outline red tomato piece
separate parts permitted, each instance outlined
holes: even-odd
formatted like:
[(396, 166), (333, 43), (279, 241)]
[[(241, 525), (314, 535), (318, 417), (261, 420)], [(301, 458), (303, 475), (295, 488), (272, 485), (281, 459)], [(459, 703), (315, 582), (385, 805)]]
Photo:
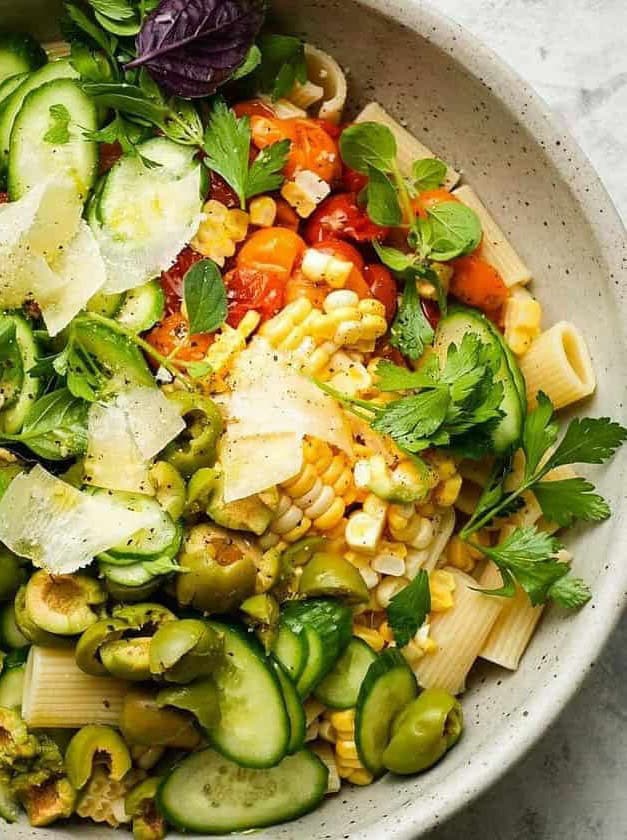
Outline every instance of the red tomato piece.
[(350, 168), (343, 164), (342, 181), (344, 187), (347, 192), (358, 193), (368, 185), (368, 176)]
[(258, 99), (254, 99), (241, 102), (233, 106), (233, 110), (237, 117), (248, 116), (250, 117), (257, 116), (268, 118), (275, 118), (275, 112), (270, 105)]
[(426, 318), (433, 329), (435, 329), (440, 321), (441, 315), (439, 307), (436, 301), (429, 299), (421, 298), (421, 307)]
[(166, 314), (177, 313), (180, 309), (183, 296), (183, 279), (188, 270), (197, 262), (203, 259), (204, 257), (189, 247), (185, 247), (181, 252), (172, 266), (161, 274), (160, 282), (166, 298)]
[(267, 320), (277, 313), (284, 305), (285, 291), (285, 283), (281, 277), (271, 272), (259, 270), (252, 268), (236, 268), (226, 274), (224, 279), (227, 290), (228, 310), (227, 323), (233, 327), (237, 327), (247, 312), (253, 310), (259, 312), (263, 320)]
[(449, 286), (449, 293), (467, 305), (475, 307), (494, 317), (498, 316), (508, 297), (509, 292), (499, 272), (490, 264), (475, 254), (471, 254), (457, 259), (453, 261), (454, 273)]
[(9, 197), (8, 192), (4, 191), (0, 191), (0, 204), (5, 204), (9, 202)]
[(192, 362), (202, 360), (214, 340), (214, 335), (206, 333), (189, 335), (189, 323), (181, 311), (177, 311), (168, 315), (144, 337), (163, 356), (170, 356), (178, 360)]
[(390, 271), (384, 266), (380, 264), (369, 264), (365, 266), (363, 273), (365, 281), (368, 286), (373, 297), (384, 303), (388, 323), (393, 320), (397, 309), (397, 300), (398, 292), (397, 285)]
[(311, 245), (330, 238), (349, 239), (359, 242), (369, 242), (375, 239), (384, 239), (388, 232), (388, 228), (377, 225), (370, 220), (365, 211), (359, 207), (354, 193), (340, 193), (327, 198), (317, 209), (308, 222), (305, 229), (305, 238)]
[(238, 197), (234, 191), (221, 176), (211, 170), (210, 175), (210, 188), (209, 195), (212, 200), (217, 200), (229, 208), (240, 208), (240, 203)]
[(123, 154), (122, 148), (119, 142), (115, 141), (114, 143), (104, 143), (100, 144), (98, 149), (99, 157), (99, 175), (102, 175), (106, 173), (110, 170)]

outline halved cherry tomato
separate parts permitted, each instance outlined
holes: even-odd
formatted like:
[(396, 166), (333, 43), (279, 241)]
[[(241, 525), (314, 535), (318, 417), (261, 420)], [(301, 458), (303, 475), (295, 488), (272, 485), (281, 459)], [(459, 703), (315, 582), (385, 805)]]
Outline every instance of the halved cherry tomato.
[(377, 299), (384, 304), (386, 312), (386, 318), (388, 322), (392, 321), (396, 313), (398, 292), (397, 285), (391, 273), (385, 266), (378, 264), (369, 264), (365, 266), (363, 273), (365, 281), (368, 286), (373, 297)]
[(407, 368), (408, 364), (405, 358), (398, 349), (392, 346), (389, 342), (389, 338), (385, 336), (377, 340), (374, 353), (376, 357), (388, 360), (399, 366)]
[(427, 210), (436, 204), (447, 202), (458, 202), (458, 199), (448, 191), (442, 188), (436, 188), (438, 189), (428, 190), (421, 193), (412, 200), (412, 205), (417, 215), (421, 218), (427, 218)]
[(122, 148), (119, 142), (115, 141), (114, 143), (101, 143), (98, 149), (99, 159), (99, 165), (98, 170), (100, 176), (108, 172), (123, 154)]
[(271, 106), (259, 99), (254, 99), (237, 103), (232, 107), (237, 117), (247, 116), (251, 117), (258, 116), (269, 118), (275, 118), (275, 113)]
[(327, 120), (319, 118), (312, 119), (312, 121), (325, 131), (332, 139), (337, 140), (341, 136), (343, 129), (340, 125), (335, 124)]
[(466, 304), (480, 309), (493, 316), (497, 315), (507, 300), (509, 292), (499, 272), (491, 265), (476, 255), (472, 254), (453, 260), (454, 273), (449, 286), (449, 293)]
[(275, 198), (277, 210), (275, 224), (277, 226), (284, 227), (295, 232), (298, 231), (300, 224), (300, 219), (296, 212), (288, 203), (285, 199), (279, 197)]
[(188, 270), (197, 262), (203, 259), (204, 257), (189, 247), (185, 247), (180, 253), (172, 266), (161, 274), (160, 282), (166, 298), (166, 312), (168, 315), (179, 311), (181, 307), (181, 303), (183, 296), (183, 280)]
[(305, 238), (311, 245), (329, 238), (350, 239), (359, 242), (368, 242), (374, 239), (382, 239), (388, 234), (388, 228), (377, 225), (370, 220), (366, 212), (359, 207), (354, 193), (342, 193), (331, 196), (321, 203), (308, 222), (305, 229)]
[[(345, 284), (344, 288), (356, 292), (360, 299), (373, 296), (369, 287), (364, 278), (363, 271), (365, 266), (365, 262), (359, 251), (353, 246), (347, 242), (337, 239), (328, 239), (321, 242), (315, 243), (312, 247), (345, 262), (351, 262), (354, 267)], [(331, 290), (327, 286), (327, 292)]]
[(240, 208), (240, 203), (238, 197), (234, 191), (221, 176), (211, 170), (210, 177), (210, 188), (209, 195), (212, 200), (217, 200), (229, 208)]
[(244, 268), (267, 272), (277, 276), (284, 282), (289, 278), (295, 266), (299, 263), (307, 245), (299, 235), (284, 227), (272, 227), (258, 230), (249, 237), (240, 250), (236, 258), (236, 265), (238, 269)]
[(437, 302), (431, 299), (421, 298), (421, 307), (426, 318), (433, 329), (436, 328), (441, 318), (441, 313)]
[(342, 183), (347, 192), (358, 193), (368, 184), (368, 176), (350, 168), (343, 164), (342, 179)]
[(251, 121), (253, 143), (259, 150), (285, 139), (291, 140), (291, 148), (284, 171), (289, 179), (299, 171), (304, 170), (314, 171), (323, 181), (332, 182), (340, 172), (340, 157), (337, 143), (315, 120), (300, 118), (284, 119), (256, 116), (252, 116)]
[(327, 284), (321, 281), (315, 281), (306, 277), (298, 268), (287, 282), (285, 288), (285, 304), (289, 303), (301, 297), (306, 297), (316, 309), (322, 309), (325, 298), (331, 290)]
[(248, 311), (255, 310), (259, 312), (263, 320), (267, 320), (277, 313), (284, 305), (285, 293), (285, 281), (280, 277), (272, 272), (243, 267), (234, 269), (227, 273), (224, 278), (227, 290), (228, 310), (227, 324), (236, 327)]
[(144, 337), (163, 356), (172, 356), (178, 360), (191, 362), (196, 361), (201, 361), (214, 340), (214, 335), (206, 333), (189, 335), (189, 323), (182, 312), (178, 311), (168, 315)]
[(8, 192), (4, 191), (0, 191), (0, 204), (4, 204), (9, 202), (9, 196)]

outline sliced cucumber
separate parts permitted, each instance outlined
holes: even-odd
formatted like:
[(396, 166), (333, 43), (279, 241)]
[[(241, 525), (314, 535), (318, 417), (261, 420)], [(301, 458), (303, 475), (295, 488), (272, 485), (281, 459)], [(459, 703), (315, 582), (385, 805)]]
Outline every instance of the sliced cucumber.
[[(97, 172), (97, 143), (85, 137), (85, 131), (98, 129), (97, 111), (93, 100), (85, 94), (77, 82), (71, 79), (57, 79), (42, 85), (27, 95), (16, 118), (11, 132), (8, 165), (8, 190), (11, 200), (18, 200), (37, 184), (53, 178), (68, 179), (75, 188), (83, 203), (89, 192), (95, 181)], [(55, 125), (52, 115), (55, 107), (63, 108), (69, 119), (67, 126), (67, 136), (60, 140), (51, 140), (49, 134)]]
[(116, 315), (116, 320), (136, 332), (143, 332), (149, 329), (162, 319), (165, 308), (165, 296), (159, 280), (155, 279), (127, 292)]
[(297, 688), (302, 698), (307, 697), (330, 671), (349, 643), (351, 636), (352, 613), (349, 607), (338, 601), (327, 599), (313, 599), (305, 601), (288, 603), (282, 615), (282, 622), (298, 635), (307, 638), (308, 654), (304, 669), (297, 681)]
[(361, 685), (370, 666), (378, 657), (369, 645), (362, 640), (354, 637), (332, 670), (316, 688), (315, 697), (326, 706), (337, 709), (348, 709), (356, 706)]
[(9, 772), (0, 771), (0, 819), (10, 823), (16, 822), (19, 818), (21, 812), (18, 801), (11, 789)]
[(293, 754), (302, 748), (304, 744), (306, 732), (306, 717), (304, 708), (295, 685), (282, 666), (275, 660), (273, 663), (282, 691), (290, 723), (290, 737), (287, 750), (287, 754)]
[(513, 449), (520, 440), (526, 411), (526, 402), (523, 378), (513, 355), (506, 346), (503, 338), (494, 325), (479, 311), (464, 307), (450, 307), (448, 315), (439, 322), (435, 335), (434, 348), (442, 363), (445, 360), (448, 348), (453, 343), (459, 346), (465, 334), (476, 334), (483, 343), (493, 346), (500, 354), (501, 362), (495, 378), (503, 385), (503, 396), (500, 408), (505, 414), (492, 433), (492, 442), (496, 453), (504, 453)]
[(9, 669), (6, 668), (0, 676), (0, 707), (21, 710), (24, 680), (27, 665), (23, 664)]
[(16, 33), (2, 32), (0, 36), (0, 80), (4, 80), (16, 74), (22, 74), (36, 70), (46, 64), (48, 59), (45, 51), (42, 47), (31, 35), (24, 33)]
[(110, 548), (106, 553), (112, 558), (122, 558), (122, 565), (141, 559), (152, 559), (163, 556), (172, 557), (177, 553), (181, 539), (181, 530), (154, 498), (138, 494), (121, 492), (114, 492), (107, 490), (98, 490), (95, 495), (105, 495), (128, 510), (150, 514), (153, 522), (150, 528), (141, 529), (132, 535), (123, 543)]
[(245, 770), (210, 749), (194, 754), (185, 759), (163, 780), (158, 793), (158, 806), (168, 822), (178, 829), (205, 834), (221, 834), (270, 826), (294, 819), (311, 811), (321, 802), (326, 792), (328, 771), (318, 757), (306, 749), (285, 758), (276, 768), (261, 770)]
[(5, 100), (12, 94), (27, 77), (27, 73), (22, 73), (17, 75), (13, 75), (0, 82), (0, 110)]
[(124, 295), (121, 293), (107, 294), (99, 292), (90, 299), (86, 306), (86, 310), (106, 317), (113, 318), (118, 312), (124, 300)]
[(273, 668), (253, 634), (237, 627), (216, 622), (210, 622), (210, 626), (224, 636), (225, 664), (214, 676), (220, 695), (220, 722), (208, 733), (213, 746), (224, 755), (243, 767), (261, 768), (274, 767), (286, 755), (290, 739), (290, 723), (279, 680)]
[(38, 346), (33, 332), (28, 321), (20, 315), (9, 313), (0, 316), (0, 322), (5, 324), (12, 323), (15, 328), (15, 338), (20, 357), (20, 362), (23, 373), (20, 392), (11, 403), (10, 407), (0, 412), (0, 432), (11, 434), (19, 433), (29, 410), (39, 395), (41, 382), (39, 378), (31, 375), (29, 371), (36, 363), (38, 356)]
[(7, 170), (11, 135), (14, 123), (25, 99), (29, 93), (44, 84), (53, 80), (63, 78), (77, 78), (78, 74), (72, 67), (69, 61), (64, 59), (47, 64), (28, 76), (24, 80), (2, 104), (0, 111), (0, 173)]
[(12, 649), (19, 649), (27, 647), (30, 643), (28, 639), (21, 632), (16, 622), (14, 604), (10, 603), (3, 606), (0, 610), (0, 642), (4, 647), (8, 647)]
[(304, 635), (298, 635), (294, 632), (286, 625), (282, 624), (279, 629), (276, 641), (274, 645), (273, 653), (288, 674), (292, 681), (296, 683), (303, 672), (306, 664), (308, 653), (308, 648), (307, 641)]
[[(164, 575), (175, 571), (176, 567), (172, 565), (172, 561), (167, 558), (156, 558), (137, 561), (127, 565), (119, 565), (99, 560), (99, 570), (106, 580), (114, 586), (121, 586), (128, 589), (141, 590), (145, 585), (149, 584)], [(120, 596), (121, 601), (125, 599)]]
[(369, 668), (360, 689), (356, 707), (355, 730), (355, 740), (360, 759), (366, 768), (376, 777), (385, 770), (382, 759), (383, 753), (389, 742), (392, 723), (398, 713), (418, 695), (418, 688), (415, 676), (400, 652), (391, 648), (381, 654)]

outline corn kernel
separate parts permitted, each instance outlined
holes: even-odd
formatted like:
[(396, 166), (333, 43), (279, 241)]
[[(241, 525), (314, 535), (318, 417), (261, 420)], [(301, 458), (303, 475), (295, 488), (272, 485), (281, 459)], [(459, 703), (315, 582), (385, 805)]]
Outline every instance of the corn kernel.
[(332, 255), (323, 252), (315, 248), (310, 248), (305, 251), (301, 266), (302, 273), (310, 281), (323, 283), (340, 290), (346, 283), (353, 269), (352, 263), (337, 258)]
[(471, 558), (468, 545), (457, 536), (453, 536), (447, 546), (446, 555), (448, 564), (465, 572), (470, 573), (474, 569), (475, 561)]
[(377, 653), (381, 651), (385, 645), (385, 640), (379, 631), (375, 629), (357, 624), (353, 624), (353, 635), (361, 639), (373, 649)]
[(229, 209), (222, 203), (216, 200), (208, 200), (203, 207), (203, 213), (207, 220), (217, 223), (226, 223), (229, 213)]
[(250, 224), (259, 227), (270, 227), (274, 225), (277, 213), (277, 206), (275, 200), (269, 196), (260, 196), (255, 198), (251, 201), (249, 206)]
[(319, 737), (326, 741), (330, 743), (335, 743), (337, 739), (337, 733), (330, 720), (324, 718), (320, 721), (319, 728)]
[(431, 610), (434, 612), (442, 612), (448, 610), (454, 605), (455, 578), (451, 573), (444, 570), (434, 570), (429, 577), (429, 583), (431, 595)]
[(346, 777), (348, 781), (356, 785), (363, 786), (371, 784), (374, 780), (374, 778), (372, 774), (364, 768), (356, 770)]
[(346, 764), (346, 760), (359, 760), (359, 758), (354, 740), (346, 739), (348, 740), (342, 740), (337, 742), (336, 750), (338, 758), (342, 760), (342, 763)]
[(435, 503), (442, 507), (448, 507), (453, 506), (458, 497), (461, 489), (463, 478), (459, 475), (455, 475), (447, 479), (439, 484), (433, 492), (433, 499)]
[(520, 287), (516, 287), (512, 289), (504, 310), (504, 330), (506, 342), (515, 354), (521, 356), (527, 351), (535, 338), (540, 334), (541, 328), (542, 309), (540, 305), (527, 290)]
[(382, 534), (385, 521), (384, 518), (372, 516), (364, 511), (358, 511), (350, 514), (347, 524), (345, 536), (347, 544), (356, 551), (375, 552)]
[(313, 213), (317, 206), (330, 192), (330, 186), (313, 172), (308, 170), (299, 171), (293, 181), (289, 181), (284, 184), (281, 191), (282, 196), (296, 211), (301, 218), (307, 218)]
[(230, 209), (225, 224), (225, 230), (227, 235), (235, 242), (241, 242), (246, 238), (249, 224), (249, 214), (240, 209)]
[(347, 732), (350, 738), (352, 738), (355, 722), (355, 708), (350, 708), (350, 709), (329, 713), (329, 719), (339, 736)]
[(371, 562), (371, 567), (377, 572), (383, 575), (388, 575), (396, 577), (400, 577), (405, 575), (406, 568), (405, 559), (407, 555), (407, 549), (405, 545), (401, 543), (393, 543), (383, 541), (380, 545), (377, 553)]

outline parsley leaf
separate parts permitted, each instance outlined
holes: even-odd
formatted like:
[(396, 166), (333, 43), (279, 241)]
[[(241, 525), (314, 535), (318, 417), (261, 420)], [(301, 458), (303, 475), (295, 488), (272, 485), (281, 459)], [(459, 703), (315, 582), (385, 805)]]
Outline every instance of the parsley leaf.
[(392, 391), (409, 390), (433, 387), (437, 382), (439, 375), (439, 369), (436, 356), (431, 356), (428, 362), (417, 371), (413, 371), (386, 360), (380, 360), (375, 370), (377, 378), (376, 385), (379, 390), (388, 392)]
[(431, 603), (428, 573), (424, 570), (420, 570), (414, 579), (403, 589), (392, 598), (387, 608), (387, 617), (398, 647), (403, 647), (408, 644), (411, 639), (423, 624), (431, 608)]
[(582, 579), (574, 577), (570, 575), (565, 575), (556, 581), (549, 589), (549, 597), (560, 606), (569, 609), (575, 609), (581, 607), (587, 603), (592, 596), (589, 586)]
[(575, 520), (588, 521), (601, 521), (608, 518), (611, 514), (610, 508), (606, 501), (601, 496), (594, 492), (595, 488), (592, 484), (582, 477), (577, 477), (561, 480), (539, 482), (533, 485), (533, 492), (536, 497), (544, 515), (548, 520), (554, 522), (563, 527), (570, 527)]
[[(411, 452), (419, 452), (429, 447), (433, 436), (440, 428), (444, 422), (450, 405), (450, 395), (447, 389), (438, 388), (391, 402), (385, 408), (371, 423), (372, 428), (382, 433), (390, 435), (396, 443)], [(449, 442), (445, 432), (438, 441), (443, 445)]]
[(185, 304), (187, 311), (191, 334), (214, 332), (223, 323), (227, 314), (227, 299), (225, 286), (220, 272), (216, 264), (208, 259), (203, 259), (193, 265), (185, 275), (183, 284)]
[(434, 332), (423, 311), (417, 289), (415, 280), (409, 278), (405, 284), (403, 295), (397, 314), (391, 328), (391, 334), (390, 343), (400, 351), (403, 355), (412, 360), (418, 359), (422, 354), (426, 345), (432, 343), (434, 336)]
[(379, 225), (386, 226), (399, 226), (402, 221), (402, 213), (395, 186), (387, 174), (370, 167), (367, 189), (367, 209), (368, 215), (372, 221)]
[(290, 141), (286, 139), (275, 143), (262, 150), (250, 167), (246, 188), (246, 198), (250, 198), (261, 193), (269, 192), (279, 189), (283, 183), (284, 179), (282, 172), (290, 151)]
[(44, 135), (44, 141), (54, 145), (66, 145), (70, 140), (70, 134), (69, 127), (71, 120), (71, 116), (66, 106), (60, 103), (52, 105), (49, 109), (50, 117), (50, 126)]
[(527, 477), (534, 474), (544, 454), (556, 441), (558, 434), (558, 425), (553, 420), (553, 407), (551, 401), (542, 391), (537, 394), (537, 407), (529, 413), (525, 420), (522, 440), (522, 444), (526, 459), (525, 472)]
[(412, 173), (414, 183), (414, 187), (417, 192), (421, 192), (438, 188), (444, 183), (447, 171), (447, 165), (441, 160), (437, 158), (425, 158), (413, 162)]
[(297, 82), (303, 84), (307, 82), (307, 68), (303, 42), (296, 37), (272, 34), (263, 36), (259, 40), (259, 47), (261, 51), (261, 59), (257, 72), (260, 90), (271, 95), (272, 99), (276, 100), (287, 96)]
[(546, 470), (562, 465), (577, 463), (599, 464), (612, 457), (615, 452), (627, 439), (627, 429), (619, 424), (607, 418), (584, 418), (571, 420), (564, 437), (546, 464)]

